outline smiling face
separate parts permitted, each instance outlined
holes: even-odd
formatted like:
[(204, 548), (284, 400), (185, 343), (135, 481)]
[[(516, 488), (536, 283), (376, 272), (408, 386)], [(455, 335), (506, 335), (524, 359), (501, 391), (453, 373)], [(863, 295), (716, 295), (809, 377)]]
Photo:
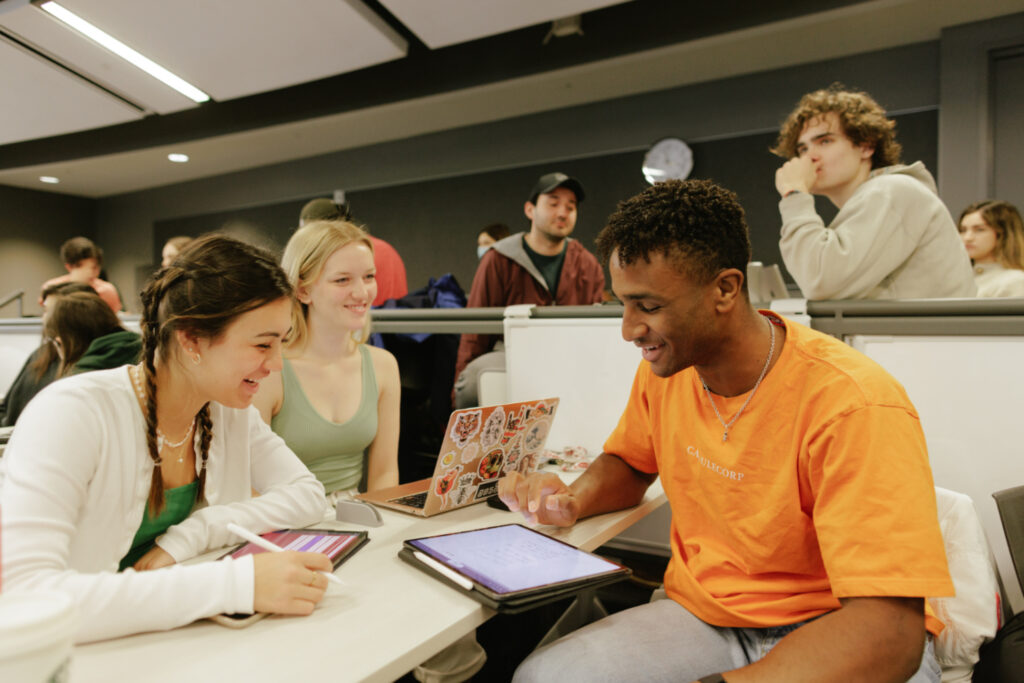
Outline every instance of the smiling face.
[[(245, 408), (249, 406), (259, 388), (259, 382), (282, 367), (281, 354), (282, 341), (289, 331), (292, 302), (287, 296), (240, 315), (215, 339), (190, 339), (183, 332), (181, 336), (185, 354), (181, 359), (182, 364), (192, 372), (197, 391), (207, 400), (212, 400), (232, 408)], [(199, 352), (201, 363), (197, 366), (188, 358)]]
[(650, 363), (652, 372), (658, 377), (668, 377), (690, 366), (706, 363), (712, 355), (713, 343), (713, 285), (697, 285), (670, 259), (660, 252), (651, 252), (649, 264), (641, 258), (627, 266), (620, 263), (617, 251), (612, 254), (609, 264), (613, 290), (624, 305), (622, 332), (623, 338), (641, 348), (643, 358)]
[(958, 228), (961, 238), (970, 258), (976, 263), (993, 263), (997, 262), (999, 236), (998, 231), (987, 224), (982, 215), (981, 211), (976, 211), (965, 215), (962, 219)]
[(531, 220), (531, 233), (551, 243), (560, 243), (572, 233), (575, 226), (577, 215), (577, 198), (573, 191), (565, 187), (558, 187), (550, 192), (538, 195), (536, 203), (526, 202), (524, 209), (527, 218)]
[(297, 294), (299, 300), (308, 306), (310, 319), (316, 318), (320, 324), (340, 325), (345, 330), (358, 331), (363, 329), (368, 319), (371, 304), (377, 293), (376, 271), (372, 251), (363, 241), (354, 241), (338, 249), (329, 256), (321, 273), (310, 286), (300, 288)]
[(875, 148), (867, 145), (855, 146), (843, 131), (837, 113), (830, 112), (807, 122), (799, 136), (796, 149), (798, 157), (809, 159), (815, 171), (815, 179), (809, 188), (812, 193), (826, 196), (838, 206), (842, 205), (869, 176), (871, 169), (871, 158)]

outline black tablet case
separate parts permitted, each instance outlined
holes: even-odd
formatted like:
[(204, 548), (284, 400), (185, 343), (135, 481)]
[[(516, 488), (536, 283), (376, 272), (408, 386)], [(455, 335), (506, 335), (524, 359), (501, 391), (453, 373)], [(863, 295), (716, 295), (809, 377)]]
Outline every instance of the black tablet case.
[(474, 589), (468, 590), (416, 558), (411, 548), (404, 547), (397, 555), (404, 561), (455, 589), (471, 597), (486, 606), (502, 614), (514, 614), (573, 596), (586, 590), (602, 587), (628, 578), (633, 572), (627, 568), (626, 572), (614, 575), (583, 579), (536, 593), (505, 600), (496, 600)]

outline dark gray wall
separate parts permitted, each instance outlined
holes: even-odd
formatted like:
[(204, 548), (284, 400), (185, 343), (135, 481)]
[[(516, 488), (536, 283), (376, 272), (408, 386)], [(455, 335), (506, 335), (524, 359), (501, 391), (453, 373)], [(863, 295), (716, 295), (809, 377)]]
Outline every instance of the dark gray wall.
[[(803, 93), (838, 80), (869, 91), (895, 115), (927, 112), (902, 124), (910, 137), (920, 128), (925, 163), (935, 158), (934, 113), (939, 103), (939, 46), (936, 41), (812, 64), (621, 98), (378, 144), (99, 200), (99, 235), (110, 251), (117, 249), (118, 274), (132, 279), (137, 263), (153, 260), (161, 242), (153, 231), (190, 226), (208, 230), (238, 214), (256, 220), (256, 229), (282, 239), (304, 199), (345, 189), (357, 214), (379, 236), (394, 243), (404, 255), (413, 288), (430, 276), (451, 270), (467, 288), (475, 265), (474, 235), (484, 224), (498, 219), (520, 228), (523, 196), (539, 173), (554, 168), (579, 173), (591, 192), (580, 219), (579, 237), (589, 243), (616, 201), (643, 186), (638, 170), (643, 151), (655, 140), (672, 134), (691, 142), (698, 160), (694, 175), (708, 175), (738, 190), (750, 213), (757, 251), (768, 251), (772, 227), (774, 159), (764, 150), (781, 120)], [(263, 206), (275, 216), (272, 224), (263, 223)], [(172, 224), (187, 217), (191, 222)]]
[[(24, 312), (27, 316), (41, 313), (41, 308), (37, 303), (40, 285), (46, 280), (66, 272), (59, 256), (59, 247), (68, 239), (75, 236), (85, 236), (96, 240), (96, 201), (59, 194), (0, 185), (0, 300), (16, 289), (25, 290)], [(17, 305), (12, 303), (0, 310), (0, 317), (14, 317), (17, 313)]]
[[(643, 154), (641, 150), (391, 186), (346, 193), (358, 222), (366, 223), (374, 234), (392, 243), (404, 257), (411, 290), (426, 285), (427, 279), (451, 271), (468, 291), (477, 263), (475, 252), (477, 234), (487, 223), (504, 222), (515, 231), (529, 228), (522, 207), (530, 187), (541, 174), (558, 169), (582, 180), (588, 196), (581, 206), (574, 236), (592, 250), (595, 237), (618, 202), (647, 187), (640, 171)], [(748, 215), (755, 260), (779, 264), (777, 195), (773, 184), (774, 171), (782, 161), (768, 152), (775, 133), (763, 133), (692, 144), (695, 161), (691, 177), (712, 179), (736, 192)], [(176, 234), (197, 235), (214, 228), (258, 241), (273, 249), (281, 249), (293, 230), (304, 199), (249, 208), (156, 222), (154, 232), (154, 250)], [(907, 159), (920, 160), (934, 170), (936, 158), (937, 112), (927, 111), (895, 117)], [(821, 214), (831, 217), (836, 212), (825, 199), (819, 200)]]

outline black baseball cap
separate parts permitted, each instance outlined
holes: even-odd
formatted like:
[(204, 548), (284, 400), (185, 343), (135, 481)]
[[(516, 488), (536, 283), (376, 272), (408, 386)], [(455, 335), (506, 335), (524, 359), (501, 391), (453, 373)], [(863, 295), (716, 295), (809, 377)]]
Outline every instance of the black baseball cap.
[(571, 190), (576, 196), (577, 203), (584, 201), (585, 193), (582, 184), (578, 180), (560, 172), (553, 172), (540, 177), (534, 186), (528, 200), (531, 203), (535, 204), (539, 195), (550, 192), (558, 187), (565, 187)]

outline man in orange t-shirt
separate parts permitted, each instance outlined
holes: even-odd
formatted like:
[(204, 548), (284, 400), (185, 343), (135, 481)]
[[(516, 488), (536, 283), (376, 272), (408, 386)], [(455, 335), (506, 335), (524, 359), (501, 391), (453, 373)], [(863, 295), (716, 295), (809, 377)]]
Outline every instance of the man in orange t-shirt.
[(620, 205), (598, 238), (599, 251), (609, 262), (613, 290), (624, 303), (623, 337), (641, 348), (643, 356), (625, 412), (594, 464), (569, 487), (553, 474), (509, 475), (498, 485), (502, 500), (532, 521), (566, 526), (583, 517), (637, 504), (658, 475), (672, 507), (671, 558), (665, 577), (667, 599), (615, 614), (533, 654), (517, 671), (516, 680), (583, 680), (750, 681), (849, 680), (938, 682), (940, 673), (926, 628), (924, 597), (954, 594), (938, 523), (931, 474), (919, 418), (901, 386), (878, 365), (839, 341), (751, 306), (743, 277), (751, 251), (744, 216), (734, 194), (707, 181), (673, 181), (656, 185)]

